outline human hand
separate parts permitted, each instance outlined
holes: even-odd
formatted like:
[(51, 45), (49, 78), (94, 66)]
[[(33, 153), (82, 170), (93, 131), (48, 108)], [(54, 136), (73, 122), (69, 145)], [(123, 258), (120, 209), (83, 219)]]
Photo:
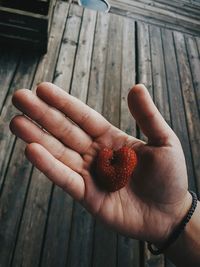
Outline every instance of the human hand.
[[(147, 90), (143, 85), (136, 85), (130, 92), (128, 98), (129, 108), (139, 127), (148, 138), (147, 144), (125, 133), (113, 126), (98, 113), (90, 108), (79, 100), (71, 96), (51, 83), (42, 83), (37, 87), (37, 97), (29, 90), (23, 89), (16, 92), (13, 97), (13, 104), (27, 116), (16, 116), (11, 122), (11, 131), (28, 143), (25, 152), (29, 160), (51, 180), (84, 205), (90, 212), (112, 228), (124, 234), (137, 239), (149, 241), (161, 245), (167, 238), (176, 225), (182, 220), (191, 204), (191, 197), (187, 190), (187, 174), (184, 156), (179, 140), (164, 120), (153, 103)], [(138, 158), (138, 164), (130, 182), (123, 188), (113, 193), (106, 192), (98, 188), (92, 175), (92, 167), (99, 150), (105, 146), (112, 147), (115, 151), (124, 145), (130, 146), (136, 151)], [(35, 125), (31, 120), (35, 121), (39, 126)]]

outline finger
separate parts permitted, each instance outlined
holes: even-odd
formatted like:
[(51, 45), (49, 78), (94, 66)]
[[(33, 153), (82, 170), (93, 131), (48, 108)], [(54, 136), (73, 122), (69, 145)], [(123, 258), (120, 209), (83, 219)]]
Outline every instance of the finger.
[(79, 153), (82, 153), (86, 152), (92, 143), (91, 138), (81, 129), (75, 125), (65, 117), (62, 113), (55, 109), (49, 106), (38, 97), (29, 90), (21, 89), (16, 92), (13, 97), (13, 102), (15, 106), (33, 120), (39, 124), (63, 143)]
[(17, 117), (13, 118), (10, 124), (10, 128), (13, 133), (23, 140), (28, 143), (38, 143), (48, 150), (54, 157), (71, 168), (72, 169), (77, 172), (80, 173), (83, 167), (83, 160), (81, 156), (76, 152), (66, 147), (59, 141), (54, 137), (50, 135), (46, 132), (44, 131), (24, 116), (15, 116)]
[(147, 90), (144, 85), (140, 84), (134, 86), (129, 93), (128, 98), (128, 102), (129, 108), (132, 114), (142, 131), (148, 138), (148, 143), (154, 145), (167, 145), (170, 141), (170, 140), (175, 134), (166, 122), (154, 104)]
[(40, 144), (34, 143), (30, 143), (32, 144), (28, 144), (25, 152), (28, 159), (33, 165), (46, 175), (49, 179), (71, 195), (75, 199), (80, 201), (84, 199), (85, 186), (83, 178), (77, 173), (68, 167), (58, 160), (42, 146)]
[(50, 83), (45, 83), (40, 84), (37, 89), (37, 95), (44, 101), (50, 105), (56, 108), (62, 112), (77, 124), (92, 137), (96, 137), (100, 136), (107, 131), (107, 130), (111, 125), (105, 118), (78, 99), (70, 95), (55, 85)]

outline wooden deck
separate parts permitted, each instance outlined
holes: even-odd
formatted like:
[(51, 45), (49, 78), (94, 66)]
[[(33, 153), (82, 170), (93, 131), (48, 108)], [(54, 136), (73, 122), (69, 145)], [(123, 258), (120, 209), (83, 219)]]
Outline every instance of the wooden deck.
[(175, 0), (171, 1), (165, 0), (110, 0), (111, 7), (111, 12), (142, 21), (174, 30), (196, 34), (200, 34), (200, 18), (199, 20), (200, 12), (200, 1), (198, 0), (194, 1), (190, 0)]
[[(84, 10), (76, 5), (69, 6), (67, 2), (58, 2), (55, 11), (51, 32), (48, 54), (40, 58), (34, 54), (27, 54), (22, 51), (8, 50), (4, 48), (0, 48), (0, 198), (0, 267), (40, 267), (132, 267), (173, 267), (163, 256), (151, 256), (143, 243), (123, 237), (107, 229), (103, 225), (96, 221), (78, 204), (73, 201), (71, 197), (50, 182), (25, 159), (24, 152), (25, 144), (20, 140), (15, 138), (9, 131), (9, 122), (16, 112), (11, 103), (11, 98), (14, 91), (19, 88), (29, 88), (33, 90), (40, 81), (52, 81), (83, 101), (102, 114), (112, 123), (128, 133), (139, 137), (144, 138), (129, 114), (126, 101), (127, 93), (132, 85), (139, 82), (146, 84), (156, 104), (168, 123), (170, 124), (181, 140), (187, 161), (190, 188), (200, 194), (200, 125), (199, 121), (200, 111), (200, 37), (186, 33), (158, 26), (126, 17), (125, 13), (121, 16), (114, 14), (98, 14), (92, 11)], [(186, 0), (182, 2), (196, 2)]]

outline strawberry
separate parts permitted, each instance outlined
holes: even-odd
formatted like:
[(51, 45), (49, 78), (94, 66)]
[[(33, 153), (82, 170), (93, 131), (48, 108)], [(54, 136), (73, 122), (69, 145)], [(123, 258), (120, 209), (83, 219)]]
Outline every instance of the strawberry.
[(132, 175), (133, 171), (136, 166), (137, 162), (137, 158), (136, 154), (134, 150), (126, 146), (123, 146), (123, 147), (116, 151), (114, 151), (110, 148), (106, 147), (99, 151), (99, 153), (97, 157), (97, 163), (96, 167), (97, 175), (97, 181), (101, 187), (102, 187), (108, 191), (113, 192), (118, 190), (125, 186), (130, 179)]

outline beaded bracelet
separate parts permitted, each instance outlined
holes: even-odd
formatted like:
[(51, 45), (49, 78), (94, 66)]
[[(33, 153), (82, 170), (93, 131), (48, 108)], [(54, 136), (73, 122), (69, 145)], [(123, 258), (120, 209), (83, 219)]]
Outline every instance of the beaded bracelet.
[(166, 242), (162, 248), (158, 249), (159, 248), (154, 249), (152, 243), (148, 242), (148, 248), (150, 252), (154, 255), (158, 255), (162, 253), (171, 245), (176, 241), (184, 229), (187, 224), (190, 220), (196, 208), (198, 199), (197, 200), (197, 196), (193, 191), (189, 191), (192, 196), (192, 203), (191, 207), (189, 211), (180, 224), (174, 231)]

